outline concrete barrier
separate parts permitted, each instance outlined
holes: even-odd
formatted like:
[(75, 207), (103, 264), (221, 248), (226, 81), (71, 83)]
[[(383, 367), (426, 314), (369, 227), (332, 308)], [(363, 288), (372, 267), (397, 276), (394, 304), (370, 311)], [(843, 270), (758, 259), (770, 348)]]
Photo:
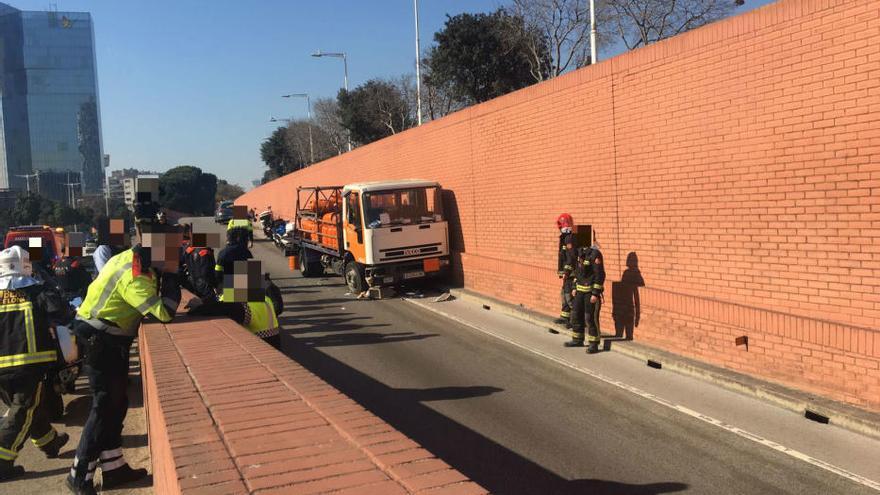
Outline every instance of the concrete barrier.
[(170, 324), (146, 323), (140, 329), (144, 391), (156, 494), (302, 494), (319, 493), (358, 494), (482, 494), (488, 492), (316, 376), (230, 320), (218, 318), (202, 319), (182, 317)]

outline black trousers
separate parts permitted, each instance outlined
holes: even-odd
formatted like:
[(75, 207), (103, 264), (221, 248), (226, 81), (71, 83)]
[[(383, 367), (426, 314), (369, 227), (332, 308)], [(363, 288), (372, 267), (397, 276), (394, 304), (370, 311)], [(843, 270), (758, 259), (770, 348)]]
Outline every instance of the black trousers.
[(90, 478), (102, 453), (121, 449), (121, 440), (123, 425), (129, 405), (127, 392), (130, 350), (134, 338), (98, 333), (87, 347), (84, 371), (88, 378), (93, 395), (91, 409), (76, 451), (75, 473), (77, 477)]
[(9, 409), (7, 415), (0, 419), (0, 460), (9, 461), (14, 461), (29, 436), (37, 447), (41, 447), (54, 440), (56, 433), (50, 422), (49, 413), (43, 400), (45, 383), (45, 373), (41, 371), (32, 373), (0, 374), (0, 399)]
[(571, 293), (574, 286), (573, 281), (573, 277), (568, 276), (563, 279), (561, 294), (561, 308), (560, 317), (571, 321), (571, 317), (573, 298)]
[(582, 292), (578, 291), (574, 297), (573, 305), (572, 326), (572, 335), (573, 339), (583, 341), (585, 336), (585, 327), (587, 331), (587, 341), (599, 343), (600, 339), (600, 331), (599, 320), (602, 303), (601, 296), (597, 296), (595, 304), (590, 302), (592, 294), (587, 292)]

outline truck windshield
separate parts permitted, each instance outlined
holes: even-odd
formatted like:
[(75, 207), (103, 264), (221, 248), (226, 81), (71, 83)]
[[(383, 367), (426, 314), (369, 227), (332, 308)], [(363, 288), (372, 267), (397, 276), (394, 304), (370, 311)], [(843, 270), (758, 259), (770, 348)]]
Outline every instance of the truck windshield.
[(368, 228), (375, 228), (383, 226), (413, 224), (441, 221), (443, 220), (440, 187), (420, 187), (385, 191), (368, 192), (364, 194), (364, 210), (366, 223)]

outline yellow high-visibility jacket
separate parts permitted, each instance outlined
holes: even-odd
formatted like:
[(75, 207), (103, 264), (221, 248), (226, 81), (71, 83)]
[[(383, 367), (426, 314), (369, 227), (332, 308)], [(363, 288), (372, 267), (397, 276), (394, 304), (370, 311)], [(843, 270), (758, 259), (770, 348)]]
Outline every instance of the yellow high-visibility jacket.
[(161, 322), (170, 322), (175, 314), (179, 301), (161, 298), (158, 291), (158, 274), (152, 267), (138, 274), (133, 271), (134, 252), (130, 249), (111, 258), (89, 287), (85, 300), (77, 311), (77, 318), (85, 321), (97, 329), (102, 329), (111, 334), (129, 336), (135, 336), (141, 321), (146, 314), (151, 314)]
[(279, 324), (274, 305), (267, 295), (262, 302), (247, 302), (248, 310), (243, 324), (248, 330), (262, 338), (270, 337), (279, 334)]
[(246, 219), (233, 219), (228, 222), (227, 227), (227, 231), (231, 230), (235, 228), (242, 228), (252, 233), (253, 229), (251, 222)]

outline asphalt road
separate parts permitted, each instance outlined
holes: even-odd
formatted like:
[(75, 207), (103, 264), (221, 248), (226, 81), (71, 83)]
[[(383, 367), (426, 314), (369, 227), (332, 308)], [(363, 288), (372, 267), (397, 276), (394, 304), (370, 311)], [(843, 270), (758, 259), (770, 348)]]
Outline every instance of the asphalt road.
[[(258, 241), (253, 251), (285, 294), (285, 312), (282, 316), (284, 352), (495, 494), (650, 494), (675, 493), (738, 494), (847, 494), (876, 493), (871, 489), (649, 401), (397, 299), (361, 302), (348, 295), (341, 278), (304, 279), (287, 268), (287, 260), (267, 241)], [(218, 229), (209, 218), (196, 221), (201, 229)]]

